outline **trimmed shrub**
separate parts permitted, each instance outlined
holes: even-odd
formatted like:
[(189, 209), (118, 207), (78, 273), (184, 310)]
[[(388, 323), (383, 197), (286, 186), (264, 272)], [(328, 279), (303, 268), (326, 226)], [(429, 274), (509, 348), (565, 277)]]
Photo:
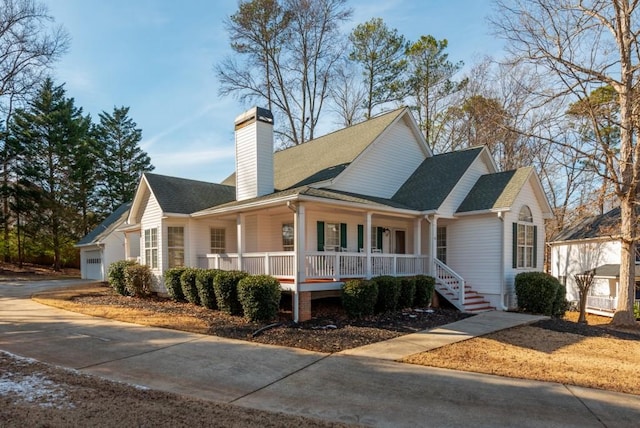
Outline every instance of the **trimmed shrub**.
[(238, 295), (245, 317), (250, 321), (256, 321), (267, 322), (277, 318), (281, 294), (280, 283), (276, 278), (268, 275), (251, 275), (243, 278), (238, 282)]
[(435, 278), (430, 276), (422, 275), (418, 275), (414, 277), (415, 279), (415, 285), (416, 289), (415, 294), (415, 298), (413, 304), (416, 307), (425, 307), (430, 305), (431, 301), (435, 288)]
[(345, 282), (342, 287), (342, 303), (349, 317), (354, 318), (361, 318), (373, 314), (378, 296), (378, 284), (371, 280), (356, 279)]
[(125, 269), (129, 266), (136, 264), (135, 261), (121, 260), (113, 263), (109, 266), (108, 271), (108, 282), (111, 287), (119, 294), (127, 296), (125, 274)]
[(181, 275), (180, 279), (182, 291), (185, 298), (188, 302), (193, 304), (200, 305), (200, 300), (196, 283), (196, 278), (197, 272), (201, 269), (195, 268), (186, 268)]
[(412, 307), (415, 299), (416, 289), (416, 279), (413, 277), (402, 277), (399, 279), (400, 283), (400, 294), (398, 300), (398, 307), (402, 309), (403, 308), (408, 308)]
[(125, 271), (125, 287), (128, 294), (137, 297), (143, 297), (148, 296), (151, 292), (151, 288), (153, 280), (153, 276), (150, 267), (146, 265), (134, 264), (126, 266)]
[[(549, 316), (554, 315), (554, 304), (557, 298), (560, 302), (559, 290), (560, 284), (557, 279), (550, 275), (542, 272), (522, 272), (515, 276), (515, 288), (518, 301), (518, 305), (521, 310), (528, 312), (542, 314)], [(560, 304), (558, 303), (558, 311), (560, 311)]]
[(375, 309), (377, 313), (392, 311), (396, 310), (400, 293), (400, 282), (397, 277), (387, 276), (379, 276), (371, 279), (376, 282), (378, 287), (378, 294)]
[(238, 315), (242, 314), (242, 306), (238, 297), (238, 282), (249, 275), (245, 272), (239, 271), (220, 271), (214, 281), (214, 291), (218, 306), (221, 311), (234, 315)]
[(556, 293), (555, 298), (553, 303), (552, 316), (560, 318), (564, 316), (569, 307), (569, 303), (566, 298), (566, 287), (558, 282), (558, 289)]
[(168, 293), (169, 297), (173, 300), (177, 302), (181, 302), (185, 300), (184, 294), (182, 290), (181, 279), (181, 274), (185, 271), (186, 267), (176, 267), (167, 270), (164, 274), (164, 283)]
[(198, 292), (199, 300), (201, 305), (209, 309), (217, 309), (216, 297), (214, 291), (214, 280), (219, 271), (214, 269), (201, 269), (196, 272), (196, 279), (195, 281)]

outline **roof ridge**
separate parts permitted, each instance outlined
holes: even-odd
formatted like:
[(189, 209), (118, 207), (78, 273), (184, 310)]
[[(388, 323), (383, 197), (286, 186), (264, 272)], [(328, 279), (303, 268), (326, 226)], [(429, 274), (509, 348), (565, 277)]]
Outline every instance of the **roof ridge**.
[(230, 187), (235, 187), (233, 186), (227, 185), (225, 184), (206, 181), (188, 178), (173, 176), (161, 174), (145, 172), (143, 175), (148, 176), (157, 177), (175, 180), (179, 180), (193, 182), (202, 183), (202, 184), (219, 186)]

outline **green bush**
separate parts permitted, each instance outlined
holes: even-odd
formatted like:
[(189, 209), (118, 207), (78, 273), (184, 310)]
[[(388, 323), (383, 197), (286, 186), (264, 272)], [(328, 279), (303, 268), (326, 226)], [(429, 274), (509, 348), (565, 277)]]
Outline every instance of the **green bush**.
[(431, 300), (435, 289), (435, 278), (430, 276), (422, 275), (416, 275), (415, 278), (415, 285), (416, 289), (415, 294), (415, 298), (412, 306), (419, 307), (425, 307), (431, 304)]
[(356, 279), (345, 282), (342, 287), (342, 299), (343, 305), (349, 317), (354, 318), (359, 318), (371, 315), (373, 314), (378, 296), (378, 286), (376, 282), (369, 280)]
[(372, 279), (373, 281), (377, 283), (378, 291), (377, 301), (375, 307), (376, 312), (381, 313), (396, 310), (400, 293), (400, 283), (398, 278), (390, 276), (379, 276)]
[(563, 312), (567, 307), (561, 308), (561, 299), (565, 299), (559, 292), (560, 284), (557, 279), (550, 275), (542, 272), (523, 272), (515, 276), (515, 287), (519, 308), (523, 311), (551, 316), (554, 315), (554, 305), (556, 312)]
[(242, 278), (238, 283), (238, 297), (243, 309), (244, 315), (249, 321), (258, 321), (265, 322), (273, 320), (277, 317), (281, 294), (280, 282), (274, 277), (267, 275), (252, 275)]
[(216, 297), (214, 291), (214, 280), (219, 271), (214, 269), (201, 269), (196, 272), (196, 288), (197, 286), (199, 300), (201, 305), (209, 309), (217, 309)]
[(200, 300), (196, 283), (196, 275), (200, 269), (196, 268), (186, 268), (181, 275), (180, 279), (182, 291), (185, 298), (188, 302), (195, 304), (200, 305)]
[(569, 307), (569, 303), (566, 298), (566, 287), (558, 282), (558, 289), (555, 296), (553, 304), (552, 312), (552, 316), (559, 318), (562, 318), (565, 314)]
[(177, 267), (166, 270), (164, 274), (164, 283), (168, 294), (171, 299), (178, 302), (182, 302), (186, 299), (182, 290), (181, 279), (181, 274), (185, 271), (186, 267)]
[(153, 276), (150, 267), (146, 265), (133, 264), (125, 267), (125, 286), (127, 294), (137, 297), (144, 297), (150, 295), (153, 280)]
[(125, 270), (127, 267), (136, 264), (135, 261), (121, 260), (113, 263), (109, 266), (108, 271), (108, 282), (111, 287), (119, 294), (123, 295), (127, 295), (126, 287)]
[(242, 314), (242, 306), (238, 297), (238, 282), (249, 275), (247, 273), (240, 271), (220, 271), (216, 277), (214, 283), (214, 291), (218, 306), (221, 311), (234, 315), (238, 315)]
[(399, 279), (400, 283), (400, 293), (398, 301), (398, 307), (402, 309), (403, 308), (408, 308), (412, 307), (415, 299), (416, 289), (416, 279), (413, 277), (403, 277)]

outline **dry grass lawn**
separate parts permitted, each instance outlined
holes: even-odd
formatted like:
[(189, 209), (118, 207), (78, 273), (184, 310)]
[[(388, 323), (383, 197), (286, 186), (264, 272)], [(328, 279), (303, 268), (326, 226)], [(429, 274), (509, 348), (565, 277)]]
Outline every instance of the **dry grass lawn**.
[(73, 297), (83, 296), (100, 295), (104, 293), (105, 288), (92, 284), (46, 292), (33, 296), (33, 300), (43, 304), (96, 317), (100, 317), (148, 326), (159, 327), (198, 333), (207, 334), (209, 327), (205, 321), (189, 314), (164, 313), (136, 307), (128, 307), (108, 305), (80, 305), (73, 301)]
[[(454, 344), (406, 358), (404, 362), (415, 364), (519, 378), (554, 382), (640, 395), (640, 335), (629, 334), (627, 338), (605, 337), (591, 337), (565, 332), (559, 332), (532, 326), (524, 326), (501, 331), (485, 336)], [(607, 324), (611, 319), (604, 317), (588, 316), (589, 325)], [(577, 313), (567, 313), (567, 319), (573, 321), (577, 319)]]

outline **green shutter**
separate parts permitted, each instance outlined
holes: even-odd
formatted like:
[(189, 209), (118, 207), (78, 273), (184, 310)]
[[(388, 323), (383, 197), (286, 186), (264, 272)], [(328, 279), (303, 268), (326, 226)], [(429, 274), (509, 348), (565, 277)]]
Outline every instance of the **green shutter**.
[(382, 253), (383, 241), (383, 228), (381, 227), (377, 227), (377, 247)]
[(324, 247), (325, 233), (324, 231), (325, 223), (321, 221), (317, 221), (317, 250), (320, 251), (324, 251)]
[(341, 248), (347, 248), (347, 224), (341, 222), (340, 227), (340, 244)]
[(364, 250), (364, 226), (360, 224), (358, 226), (358, 239), (357, 244), (358, 246), (357, 251), (361, 251), (359, 250), (362, 249)]
[(537, 266), (537, 226), (533, 225), (533, 235), (534, 233), (533, 242), (533, 268), (536, 268)]
[(511, 225), (513, 226), (512, 247), (512, 266), (514, 269), (517, 268), (517, 256), (518, 238), (517, 234), (518, 230), (518, 226), (515, 222)]

